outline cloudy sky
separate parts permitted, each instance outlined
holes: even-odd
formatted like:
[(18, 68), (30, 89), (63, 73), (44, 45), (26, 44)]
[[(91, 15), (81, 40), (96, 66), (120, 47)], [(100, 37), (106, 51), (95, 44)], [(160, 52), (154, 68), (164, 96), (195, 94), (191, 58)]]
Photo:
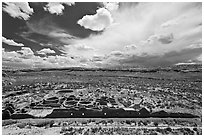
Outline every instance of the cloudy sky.
[(18, 3), (11, 3), (2, 3), (2, 66), (10, 68), (32, 68), (55, 67), (148, 67), (167, 66), (179, 63), (202, 63), (202, 3), (110, 3), (78, 3), (70, 2), (28, 3), (24, 2)]

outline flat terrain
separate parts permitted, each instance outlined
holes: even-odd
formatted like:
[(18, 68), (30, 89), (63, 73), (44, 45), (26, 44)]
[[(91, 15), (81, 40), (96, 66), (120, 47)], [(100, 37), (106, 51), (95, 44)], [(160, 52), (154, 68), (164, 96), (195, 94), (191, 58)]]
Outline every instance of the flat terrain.
[[(66, 96), (74, 95), (74, 96), (82, 101), (90, 102), (90, 106), (96, 106), (96, 100), (104, 96), (115, 100), (115, 106), (109, 102), (105, 106), (109, 107), (124, 108), (132, 108), (136, 109), (145, 108), (153, 113), (158, 111), (186, 113), (198, 116), (200, 118), (192, 119), (185, 118), (177, 119), (160, 119), (153, 118), (145, 119), (126, 119), (122, 120), (114, 119), (111, 122), (110, 119), (94, 120), (94, 122), (90, 122), (90, 119), (85, 119), (87, 122), (83, 122), (78, 119), (63, 119), (61, 123), (56, 119), (50, 120), (42, 126), (37, 126), (30, 121), (26, 119), (22, 121), (14, 120), (4, 120), (3, 130), (3, 134), (74, 134), (74, 132), (77, 134), (154, 134), (201, 134), (202, 104), (202, 72), (198, 71), (177, 71), (171, 70), (167, 71), (161, 70), (153, 72), (151, 71), (144, 72), (140, 71), (124, 71), (86, 70), (82, 71), (76, 70), (54, 70), (50, 71), (30, 71), (26, 72), (20, 71), (13, 72), (5, 70), (6, 76), (3, 76), (3, 91), (2, 96), (3, 109), (6, 108), (6, 103), (14, 104), (16, 113), (20, 112), (24, 110), (28, 113), (34, 112), (28, 107), (32, 102), (38, 102), (44, 99), (52, 96), (56, 96), (56, 92), (63, 89), (70, 89), (74, 91)], [(104, 107), (104, 105), (100, 105), (96, 107)], [(90, 125), (95, 125), (96, 129), (95, 129)], [(98, 122), (95, 121), (102, 121), (102, 125)], [(104, 132), (99, 133), (99, 129)], [(154, 121), (158, 119), (158, 123)], [(183, 124), (179, 121), (183, 120)]]
[(2, 129), (3, 135), (57, 135), (61, 134), (68, 135), (78, 135), (76, 134), (85, 135), (104, 135), (102, 134), (111, 135), (119, 135), (117, 134), (124, 135), (133, 135), (137, 134), (152, 135), (160, 135), (164, 134), (179, 135), (200, 135), (202, 131), (202, 124), (199, 119), (181, 119), (183, 118), (178, 119), (166, 118), (165, 119), (161, 118), (133, 118), (129, 119), (123, 118), (118, 119), (116, 118), (112, 119), (91, 118), (93, 119), (83, 118), (78, 118), (76, 119), (72, 118), (70, 119), (38, 119), (32, 120), (34, 119), (14, 120), (7, 120), (3, 121), (3, 125)]

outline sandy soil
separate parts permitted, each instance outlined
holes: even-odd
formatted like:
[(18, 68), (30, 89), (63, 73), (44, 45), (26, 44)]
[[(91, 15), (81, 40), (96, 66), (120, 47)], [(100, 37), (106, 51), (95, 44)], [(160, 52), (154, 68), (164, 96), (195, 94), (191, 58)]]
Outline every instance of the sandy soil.
[(42, 127), (26, 126), (24, 127), (26, 128), (21, 128), (16, 125), (10, 125), (2, 127), (2, 135), (59, 135), (60, 133), (61, 127), (54, 127), (50, 128)]
[[(89, 120), (91, 119), (86, 118), (82, 119), (82, 118), (77, 119), (73, 118), (74, 119), (33, 119), (13, 120), (5, 120), (3, 121), (2, 132), (3, 135), (58, 135), (63, 134), (62, 129), (65, 128), (65, 129), (71, 126), (75, 129), (86, 128), (84, 129), (94, 128), (99, 126), (106, 129), (116, 127), (121, 127), (131, 129), (149, 129), (149, 130), (158, 128), (162, 129), (166, 129), (167, 127), (171, 127), (171, 129), (174, 129), (187, 128), (193, 131), (193, 128), (197, 128), (198, 130), (202, 130), (202, 125), (200, 119), (178, 119), (176, 120), (180, 123), (171, 126), (162, 124), (161, 123), (164, 120), (169, 121), (174, 119), (170, 118), (164, 119), (160, 118), (161, 119), (155, 118), (156, 119), (148, 118), (143, 118), (145, 119), (140, 118), (136, 119), (137, 118), (130, 119), (128, 120), (133, 120), (138, 122), (141, 121), (145, 121), (149, 120), (153, 122), (157, 122), (160, 123), (157, 127), (153, 126), (154, 125), (141, 126), (129, 125), (125, 124), (121, 125), (115, 124), (110, 124), (110, 123), (106, 125), (100, 124), (95, 125), (89, 124), (83, 125), (69, 125), (63, 126), (64, 123), (77, 121), (80, 123), (84, 121), (84, 122)], [(107, 121), (112, 119), (107, 119), (95, 118), (97, 119), (92, 119), (96, 121), (100, 121), (104, 120)], [(113, 119), (113, 121), (123, 121), (127, 120), (124, 118), (120, 118), (122, 119)], [(196, 127), (191, 125), (186, 124), (189, 122), (190, 123), (194, 122), (198, 125)], [(186, 123), (184, 126), (182, 123), (182, 121)], [(51, 128), (49, 123), (53, 123)], [(197, 134), (196, 132), (193, 134)]]

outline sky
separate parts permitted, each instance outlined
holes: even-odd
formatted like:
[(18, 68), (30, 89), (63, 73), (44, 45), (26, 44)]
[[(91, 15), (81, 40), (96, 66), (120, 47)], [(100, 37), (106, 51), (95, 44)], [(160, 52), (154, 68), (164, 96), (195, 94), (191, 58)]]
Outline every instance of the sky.
[(202, 63), (202, 3), (197, 2), (193, 3), (188, 2), (166, 3), (158, 3), (154, 2), (150, 3), (126, 2), (127, 3), (109, 2), (44, 2), (35, 2), (31, 3), (21, 2), (2, 2), (2, 66), (5, 68), (13, 68), (17, 69), (28, 68), (49, 68), (72, 67), (104, 68), (117, 67), (131, 68), (146, 67), (164, 67), (182, 63)]

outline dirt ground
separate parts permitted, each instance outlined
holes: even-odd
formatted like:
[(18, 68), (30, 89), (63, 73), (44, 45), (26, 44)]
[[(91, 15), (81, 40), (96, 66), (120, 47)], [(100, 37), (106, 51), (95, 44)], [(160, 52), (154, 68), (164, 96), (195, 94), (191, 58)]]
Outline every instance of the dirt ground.
[[(83, 129), (84, 131), (89, 130), (95, 128), (99, 128), (105, 130), (107, 130), (115, 128), (124, 128), (127, 130), (138, 130), (145, 131), (150, 130), (155, 131), (160, 130), (164, 130), (170, 127), (172, 131), (177, 131), (181, 132), (178, 134), (186, 134), (188, 133), (183, 133), (183, 129), (187, 129), (190, 131), (192, 131), (191, 134), (201, 134), (202, 126), (201, 120), (199, 119), (176, 119), (168, 118), (170, 119), (148, 118), (137, 118), (127, 119), (123, 118), (119, 119), (100, 119), (102, 118), (88, 119), (89, 118), (77, 119), (74, 118), (70, 119), (35, 119), (13, 120), (5, 120), (3, 121), (2, 134), (5, 135), (54, 135), (67, 134), (67, 133), (70, 129), (70, 128), (76, 132)], [(139, 125), (126, 124), (125, 120), (131, 121), (135, 121), (133, 122), (137, 123), (142, 121), (144, 123), (148, 121), (152, 121), (146, 125)], [(168, 122), (177, 121), (177, 124), (173, 124), (172, 126), (164, 124), (163, 121)], [(158, 123), (158, 126), (152, 125), (151, 122), (156, 123)], [(110, 120), (114, 120), (112, 124), (109, 123)], [(107, 124), (101, 124), (105, 121), (107, 121)], [(78, 133), (74, 133), (77, 134), (85, 134), (82, 132)], [(196, 126), (191, 124), (196, 122)], [(174, 134), (170, 132), (169, 132), (165, 134)], [(163, 134), (158, 132), (157, 134)], [(75, 123), (75, 125), (72, 124)], [(76, 123), (77, 120), (77, 125)], [(51, 125), (52, 122), (52, 127)]]

